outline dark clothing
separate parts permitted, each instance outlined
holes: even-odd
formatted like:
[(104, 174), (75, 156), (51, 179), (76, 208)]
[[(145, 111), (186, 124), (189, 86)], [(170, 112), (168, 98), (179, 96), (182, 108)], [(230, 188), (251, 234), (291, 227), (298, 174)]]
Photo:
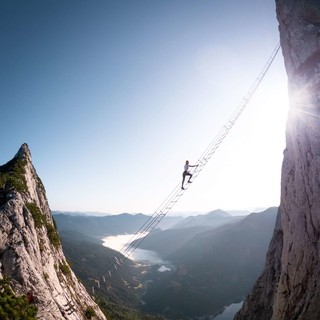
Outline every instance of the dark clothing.
[(196, 167), (199, 165), (189, 165), (189, 161), (187, 160), (184, 166), (184, 171), (182, 175), (183, 177), (181, 189), (184, 190), (184, 182), (187, 175), (189, 177), (188, 182), (189, 183), (191, 183), (192, 174), (188, 171), (189, 169), (189, 167)]
[(184, 171), (182, 175), (183, 177), (183, 181), (184, 181), (186, 176), (190, 176), (189, 181), (191, 179), (192, 175), (190, 172), (186, 171)]
[(190, 172), (186, 171), (184, 171), (182, 175), (183, 177), (182, 184), (182, 188), (183, 190), (184, 183), (186, 176), (189, 176), (189, 180), (188, 181), (189, 183), (192, 177), (192, 174)]

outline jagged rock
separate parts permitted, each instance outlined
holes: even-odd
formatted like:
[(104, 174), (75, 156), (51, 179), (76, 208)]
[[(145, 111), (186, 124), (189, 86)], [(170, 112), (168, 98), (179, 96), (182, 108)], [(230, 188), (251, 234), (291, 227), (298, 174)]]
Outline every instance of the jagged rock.
[(48, 203), (44, 187), (33, 166), (30, 152), (28, 146), (24, 144), (13, 159), (6, 164), (0, 167), (0, 279), (4, 276), (10, 279), (10, 284), (16, 295), (32, 295), (32, 299), (38, 308), (37, 319), (49, 320), (65, 319), (74, 320), (85, 319), (85, 313), (88, 307), (93, 308), (96, 314), (95, 319), (106, 319), (102, 312), (90, 296), (69, 267), (62, 250), (57, 232)]
[(267, 255), (265, 268), (235, 319), (240, 320), (249, 320), (253, 319), (266, 320), (313, 320), (320, 319), (320, 265), (319, 261), (320, 245), (320, 91), (320, 2), (316, 0), (276, 0), (282, 51), (288, 77), (290, 105), (286, 131), (286, 147), (283, 160), (281, 184), (281, 201), (277, 220), (274, 232)]

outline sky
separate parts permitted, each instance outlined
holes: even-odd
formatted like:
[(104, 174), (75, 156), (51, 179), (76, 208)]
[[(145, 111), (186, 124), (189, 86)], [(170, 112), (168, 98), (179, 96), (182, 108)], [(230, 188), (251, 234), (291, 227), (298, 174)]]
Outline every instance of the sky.
[[(251, 87), (279, 41), (274, 1), (258, 0), (169, 0), (93, 0), (43, 1), (1, 0), (0, 5), (0, 94), (1, 114), (0, 163), (4, 164), (12, 158), (23, 143), (27, 143), (31, 151), (34, 166), (45, 186), (51, 210), (109, 213), (153, 213), (180, 181), (185, 161), (194, 163), (214, 138)], [(174, 212), (206, 212), (217, 209), (232, 210), (251, 210), (280, 205), (281, 166), (285, 144), (285, 126), (288, 107), (287, 80), (281, 51), (251, 102), (228, 136), (199, 176), (174, 208)]]

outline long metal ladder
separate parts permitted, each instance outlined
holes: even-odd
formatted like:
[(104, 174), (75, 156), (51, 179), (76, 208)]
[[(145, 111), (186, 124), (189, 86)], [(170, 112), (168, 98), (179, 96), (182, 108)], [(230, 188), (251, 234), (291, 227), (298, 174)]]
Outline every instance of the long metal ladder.
[[(239, 106), (234, 111), (230, 117), (226, 122), (217, 135), (208, 146), (201, 156), (198, 159), (196, 163), (197, 166), (191, 170), (193, 177), (193, 181), (195, 180), (229, 133), (255, 93), (265, 76), (274, 60), (280, 48), (280, 44), (278, 44), (267, 62), (249, 90), (247, 94), (243, 98)], [(190, 184), (186, 184), (185, 189), (181, 189), (181, 183), (179, 183), (162, 203), (152, 216), (150, 216), (147, 220), (123, 247), (115, 257), (115, 263), (111, 264), (116, 268), (122, 262), (121, 255), (129, 258), (134, 251), (135, 251), (148, 235), (172, 209), (190, 186)]]

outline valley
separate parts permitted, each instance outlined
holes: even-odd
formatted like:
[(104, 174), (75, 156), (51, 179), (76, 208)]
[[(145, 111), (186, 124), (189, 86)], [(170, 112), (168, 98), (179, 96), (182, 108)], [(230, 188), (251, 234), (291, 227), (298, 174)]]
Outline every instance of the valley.
[[(133, 228), (140, 224), (143, 215), (127, 215), (99, 217), (73, 216), (59, 213), (54, 215), (62, 240), (63, 250), (73, 270), (87, 288), (103, 304), (111, 306), (114, 311), (120, 306), (124, 306), (141, 317), (163, 317), (163, 319), (212, 319), (217, 316), (228, 306), (243, 301), (263, 268), (265, 256), (275, 223), (278, 208), (270, 208), (265, 211), (244, 216), (234, 216), (219, 210), (203, 215), (178, 219), (171, 226), (168, 221), (166, 227), (155, 230), (146, 237), (130, 260), (124, 257), (120, 267), (112, 263), (119, 250), (130, 237)], [(104, 222), (107, 227), (104, 233), (102, 226)], [(108, 238), (110, 243), (112, 248), (108, 248)]]

